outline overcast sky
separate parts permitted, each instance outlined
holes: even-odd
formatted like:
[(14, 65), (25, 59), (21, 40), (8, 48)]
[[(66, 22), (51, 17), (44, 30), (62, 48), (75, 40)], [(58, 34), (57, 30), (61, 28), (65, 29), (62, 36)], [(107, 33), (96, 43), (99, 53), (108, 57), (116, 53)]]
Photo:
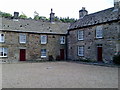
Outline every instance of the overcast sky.
[(114, 0), (1, 0), (0, 11), (11, 13), (13, 16), (13, 12), (16, 11), (20, 13), (21, 14), (22, 12), (29, 17), (33, 17), (34, 15), (34, 11), (37, 11), (39, 14), (39, 16), (44, 16), (48, 18), (50, 13), (51, 8), (53, 8), (53, 12), (55, 13), (55, 16), (62, 17), (79, 18), (79, 11), (82, 7), (86, 7), (86, 11), (87, 9), (89, 14), (92, 13), (102, 10), (112, 7), (113, 7), (114, 3), (113, 5)]

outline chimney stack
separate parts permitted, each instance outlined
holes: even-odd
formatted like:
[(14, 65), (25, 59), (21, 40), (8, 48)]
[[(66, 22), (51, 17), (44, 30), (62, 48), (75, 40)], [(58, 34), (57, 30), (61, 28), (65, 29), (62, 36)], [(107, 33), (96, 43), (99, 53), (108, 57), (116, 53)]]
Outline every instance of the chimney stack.
[(17, 19), (18, 19), (19, 15), (19, 12), (14, 12), (14, 17), (12, 18)]
[(120, 7), (120, 0), (114, 0), (114, 9), (119, 9)]
[(53, 9), (51, 9), (50, 18), (50, 22), (54, 22), (55, 16), (54, 17), (55, 13), (53, 13)]
[(79, 19), (83, 18), (83, 17), (89, 13), (87, 12), (89, 11), (85, 10), (85, 7), (81, 7), (83, 8), (79, 11)]

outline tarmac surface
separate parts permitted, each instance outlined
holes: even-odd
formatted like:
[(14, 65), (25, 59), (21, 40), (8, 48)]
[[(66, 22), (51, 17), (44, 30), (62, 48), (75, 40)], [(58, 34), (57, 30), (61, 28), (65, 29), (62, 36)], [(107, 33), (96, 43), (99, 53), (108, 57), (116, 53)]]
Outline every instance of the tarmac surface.
[(102, 66), (88, 65), (75, 63), (69, 62), (43, 62), (39, 63), (22, 63), (6, 64), (2, 64), (2, 88), (118, 88), (118, 67), (108, 67)]

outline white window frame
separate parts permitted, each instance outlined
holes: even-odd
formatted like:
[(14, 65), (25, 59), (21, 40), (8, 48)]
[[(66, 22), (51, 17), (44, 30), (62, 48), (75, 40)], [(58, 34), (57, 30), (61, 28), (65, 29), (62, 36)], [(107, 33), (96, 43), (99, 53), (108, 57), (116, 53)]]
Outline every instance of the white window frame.
[(65, 36), (61, 36), (60, 39), (60, 44), (65, 44)]
[(103, 38), (103, 31), (102, 26), (97, 26), (96, 29), (96, 38), (101, 39), (99, 38)]
[[(8, 48), (6, 48), (0, 47), (0, 57), (8, 57)], [(2, 54), (1, 55), (1, 53), (2, 53)]]
[(47, 35), (42, 35), (40, 36), (41, 44), (47, 44)]
[(84, 54), (84, 46), (78, 46), (78, 56), (82, 56), (83, 58)]
[(41, 58), (46, 58), (47, 56), (47, 50), (45, 49), (41, 49)]
[(77, 33), (78, 37), (78, 40), (84, 40), (84, 31), (83, 30), (79, 30)]
[(19, 43), (24, 44), (26, 43), (26, 34), (19, 34)]
[[(5, 42), (5, 34), (0, 33), (0, 42)], [(2, 35), (3, 35), (3, 36), (2, 37)]]

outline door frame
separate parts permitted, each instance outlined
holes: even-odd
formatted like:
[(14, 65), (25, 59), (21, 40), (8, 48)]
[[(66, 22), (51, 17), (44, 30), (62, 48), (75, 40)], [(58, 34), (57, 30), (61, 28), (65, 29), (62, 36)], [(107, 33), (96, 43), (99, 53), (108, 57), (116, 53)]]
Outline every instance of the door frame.
[[(103, 62), (103, 48), (102, 44), (97, 44), (97, 61), (99, 62)], [(100, 50), (102, 51), (99, 51)]]
[(65, 60), (65, 49), (60, 49), (60, 60)]
[(19, 61), (26, 61), (26, 49), (19, 49)]

